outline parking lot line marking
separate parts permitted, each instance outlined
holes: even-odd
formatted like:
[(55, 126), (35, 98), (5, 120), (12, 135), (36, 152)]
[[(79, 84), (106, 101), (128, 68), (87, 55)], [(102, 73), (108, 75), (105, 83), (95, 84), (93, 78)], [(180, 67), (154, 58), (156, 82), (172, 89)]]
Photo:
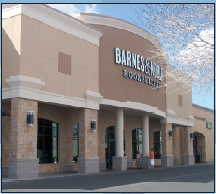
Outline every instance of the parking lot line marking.
[(195, 175), (207, 173), (213, 172), (215, 171), (206, 171), (208, 172), (204, 172), (193, 174), (191, 175)]
[(94, 190), (92, 191), (96, 192), (104, 190), (112, 189), (119, 188), (127, 186), (134, 186), (143, 184), (152, 183), (150, 182), (140, 182), (142, 183), (137, 183), (133, 184), (125, 185), (118, 186), (105, 188), (101, 189)]

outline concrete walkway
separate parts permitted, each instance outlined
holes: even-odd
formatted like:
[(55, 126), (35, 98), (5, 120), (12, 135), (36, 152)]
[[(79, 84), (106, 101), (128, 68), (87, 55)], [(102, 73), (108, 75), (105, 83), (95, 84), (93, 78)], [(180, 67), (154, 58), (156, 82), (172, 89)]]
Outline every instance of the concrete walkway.
[[(57, 178), (64, 177), (81, 176), (88, 176), (93, 174), (86, 174), (74, 172), (67, 172), (61, 173), (63, 172), (59, 172), (57, 173), (39, 173), (39, 177), (34, 178), (20, 179), (11, 179), (7, 177), (2, 177), (2, 183), (13, 182), (17, 181), (30, 180), (44, 179)], [(110, 174), (123, 173), (126, 171), (121, 171), (105, 170), (106, 171), (101, 171), (98, 173), (93, 173), (96, 174)], [(170, 167), (155, 166), (155, 170), (165, 168), (186, 167), (185, 166), (187, 165), (178, 165)], [(131, 169), (127, 169), (127, 171), (147, 171), (150, 169), (145, 169), (129, 168)], [(203, 165), (214, 164), (214, 161), (211, 161), (211, 162), (196, 164), (194, 165)]]

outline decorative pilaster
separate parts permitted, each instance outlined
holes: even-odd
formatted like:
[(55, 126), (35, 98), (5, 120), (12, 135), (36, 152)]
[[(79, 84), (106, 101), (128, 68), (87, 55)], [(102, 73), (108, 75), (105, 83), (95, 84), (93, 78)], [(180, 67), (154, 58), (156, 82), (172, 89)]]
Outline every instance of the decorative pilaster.
[[(98, 146), (98, 112), (97, 110), (89, 109), (83, 109), (80, 114), (79, 131), (79, 147), (78, 168), (78, 173), (98, 173), (99, 171), (99, 167)], [(96, 131), (92, 131), (91, 127), (91, 123), (94, 118), (96, 121)]]
[(180, 147), (181, 149), (180, 144), (180, 127), (175, 127), (173, 130), (173, 147), (174, 161), (174, 165), (181, 165), (181, 152), (179, 151), (181, 151)]
[[(22, 178), (31, 178), (38, 177), (38, 166), (39, 160), (37, 157), (37, 123), (38, 105), (37, 101), (19, 98), (12, 98), (11, 101), (11, 140), (9, 158), (9, 167), (8, 172), (9, 178), (21, 179)], [(33, 126), (28, 126), (27, 119), (28, 111), (33, 111)]]
[(166, 167), (173, 166), (174, 164), (173, 145), (172, 147), (172, 137), (169, 136), (169, 132), (172, 128), (172, 124), (170, 123), (161, 123), (162, 131), (162, 152), (161, 161), (161, 165)]
[(193, 140), (191, 140), (190, 135), (190, 134), (192, 131), (192, 127), (187, 127), (189, 126), (185, 127), (184, 128), (184, 157), (183, 155), (184, 159), (184, 165), (194, 165), (193, 147)]

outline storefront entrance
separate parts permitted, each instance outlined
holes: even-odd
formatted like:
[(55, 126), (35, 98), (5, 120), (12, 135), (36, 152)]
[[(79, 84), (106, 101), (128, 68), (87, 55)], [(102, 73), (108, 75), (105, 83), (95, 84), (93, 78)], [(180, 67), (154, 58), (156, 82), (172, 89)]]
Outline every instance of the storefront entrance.
[(106, 153), (106, 168), (108, 169), (112, 169), (112, 157), (115, 156), (115, 141), (116, 140), (112, 139), (108, 141), (108, 147)]
[(115, 156), (116, 149), (115, 134), (115, 126), (111, 126), (106, 128), (105, 137), (105, 143), (106, 159), (106, 168), (108, 169), (112, 169), (112, 157)]
[[(197, 152), (199, 150), (200, 153), (202, 153), (202, 147), (203, 146), (197, 146)], [(202, 161), (202, 154), (200, 156), (200, 164)], [(198, 161), (198, 159), (195, 160)], [(197, 155), (196, 158), (198, 157)]]
[(201, 154), (200, 157), (200, 162), (206, 162), (205, 151), (205, 136), (203, 134), (196, 132), (194, 132), (193, 148), (193, 152), (195, 159), (195, 163), (199, 162), (198, 161), (198, 157), (197, 155), (198, 149)]

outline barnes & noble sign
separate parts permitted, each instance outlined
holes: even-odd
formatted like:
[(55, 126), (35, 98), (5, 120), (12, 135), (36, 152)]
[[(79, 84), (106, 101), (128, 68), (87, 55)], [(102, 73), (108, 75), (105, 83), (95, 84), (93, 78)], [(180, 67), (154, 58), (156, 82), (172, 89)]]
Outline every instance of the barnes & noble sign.
[(158, 81), (159, 81), (163, 81), (162, 76), (162, 74), (163, 68), (149, 60), (149, 59), (131, 52), (126, 50), (120, 50), (119, 48), (115, 47), (114, 49), (115, 59), (115, 63), (121, 65), (130, 67), (155, 78), (158, 80), (156, 81), (148, 77), (141, 75), (137, 73), (128, 72), (127, 70), (123, 69), (123, 77), (127, 77), (131, 79), (145, 83), (146, 83), (157, 88), (160, 88), (160, 83)]

